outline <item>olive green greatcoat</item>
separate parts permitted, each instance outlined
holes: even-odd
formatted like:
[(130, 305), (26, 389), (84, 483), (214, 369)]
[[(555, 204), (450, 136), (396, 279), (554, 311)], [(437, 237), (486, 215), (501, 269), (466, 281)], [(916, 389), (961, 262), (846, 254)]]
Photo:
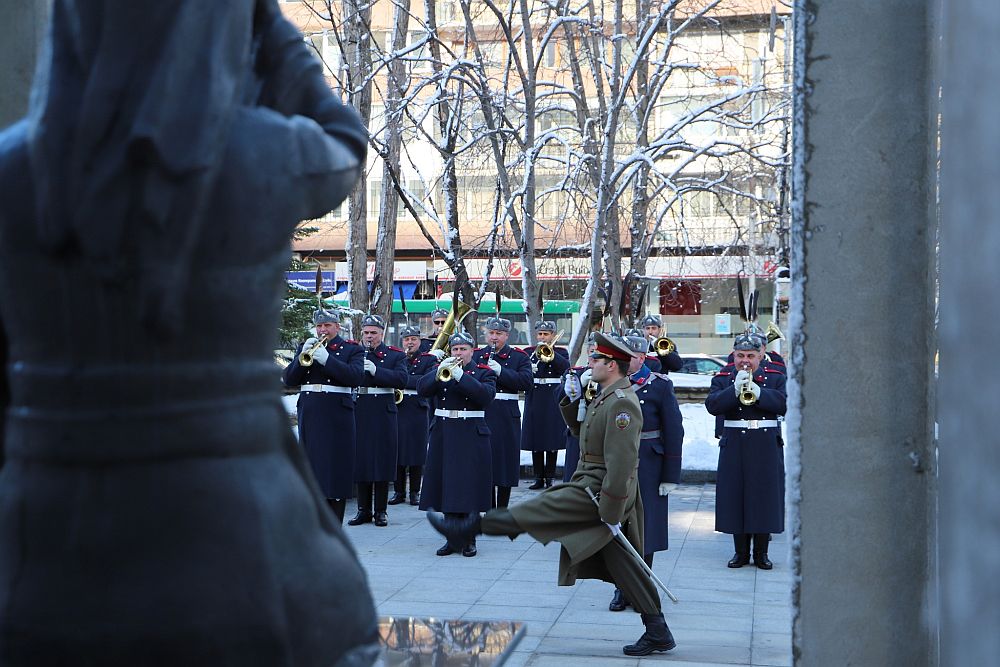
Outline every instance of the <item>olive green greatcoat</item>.
[[(642, 507), (637, 486), (638, 451), (642, 422), (640, 405), (629, 379), (625, 377), (602, 390), (588, 408), (583, 423), (577, 420), (578, 403), (563, 399), (559, 406), (570, 430), (580, 441), (580, 460), (576, 471), (568, 483), (549, 488), (533, 499), (509, 508), (519, 527), (544, 545), (554, 540), (562, 543), (558, 585), (573, 585), (578, 577), (612, 581), (601, 555), (594, 556), (614, 538), (604, 522), (611, 524), (621, 523), (623, 531), (638, 553), (642, 553)], [(599, 494), (600, 510), (588, 495), (587, 489)]]

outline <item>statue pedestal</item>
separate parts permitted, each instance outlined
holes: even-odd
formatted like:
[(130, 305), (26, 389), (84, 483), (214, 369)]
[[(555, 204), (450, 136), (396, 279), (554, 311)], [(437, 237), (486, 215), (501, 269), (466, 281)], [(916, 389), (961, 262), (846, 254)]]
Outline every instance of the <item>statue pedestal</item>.
[(383, 651), (378, 667), (417, 664), (428, 664), (452, 667), (476, 666), (481, 667), (499, 667), (505, 663), (527, 630), (523, 623), (504, 621), (441, 620), (432, 618), (394, 617), (380, 617), (379, 622), (379, 633)]

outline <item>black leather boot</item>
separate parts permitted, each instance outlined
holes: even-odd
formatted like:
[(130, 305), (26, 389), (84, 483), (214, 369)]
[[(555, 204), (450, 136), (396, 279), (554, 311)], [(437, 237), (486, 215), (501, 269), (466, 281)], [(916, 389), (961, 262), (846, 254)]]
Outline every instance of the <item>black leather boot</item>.
[(342, 525), (344, 520), (346, 501), (342, 499), (327, 499), (328, 505), (337, 518), (340, 524)]
[(411, 466), (409, 472), (410, 487), (409, 500), (409, 504), (413, 506), (419, 506), (419, 495), (422, 479), (422, 466)]
[(551, 487), (555, 475), (558, 453), (557, 451), (547, 451), (545, 454), (545, 466), (544, 473), (545, 487), (547, 488)]
[(481, 533), (481, 518), (478, 512), (466, 517), (449, 516), (428, 510), (427, 517), (429, 522), (433, 528), (447, 539), (453, 552), (464, 550), (468, 543)]
[(627, 600), (620, 589), (616, 588), (614, 594), (613, 598), (609, 605), (609, 611), (616, 612), (624, 611), (629, 604)]
[(454, 554), (455, 552), (452, 548), (450, 543), (447, 542), (435, 552), (437, 556), (446, 556)]
[(540, 490), (545, 488), (544, 478), (537, 478), (534, 483), (528, 486), (528, 490)]
[(373, 517), (372, 508), (374, 484), (370, 483), (358, 483), (357, 487), (358, 489), (358, 511), (355, 517), (347, 522), (349, 526), (355, 526), (371, 522)]
[(462, 551), (462, 556), (467, 557), (475, 557), (477, 554), (477, 550), (476, 539), (473, 537), (465, 546)]
[(633, 656), (644, 656), (656, 652), (669, 651), (675, 647), (676, 643), (666, 623), (662, 613), (656, 614), (642, 614), (642, 620), (645, 626), (646, 630), (636, 643), (623, 647), (623, 654)]
[(496, 507), (500, 508), (504, 508), (508, 507), (511, 493), (511, 487), (496, 487)]
[(383, 527), (387, 526), (387, 516), (388, 492), (389, 482), (384, 481), (374, 483), (374, 525), (378, 527)]
[(528, 487), (529, 490), (540, 490), (544, 488), (545, 468), (545, 453), (537, 451), (532, 453), (532, 458), (533, 468), (536, 480), (533, 484)]
[(753, 534), (753, 559), (754, 563), (759, 569), (770, 570), (773, 568), (773, 564), (768, 557), (768, 549), (770, 538), (770, 534), (765, 533), (763, 534)]
[(730, 568), (739, 568), (750, 563), (750, 534), (733, 534), (735, 549), (735, 553), (732, 559), (726, 564)]
[(406, 468), (402, 466), (397, 466), (397, 473), (395, 481), (393, 483), (393, 494), (389, 499), (387, 504), (391, 505), (403, 504), (406, 500), (405, 488), (406, 490)]

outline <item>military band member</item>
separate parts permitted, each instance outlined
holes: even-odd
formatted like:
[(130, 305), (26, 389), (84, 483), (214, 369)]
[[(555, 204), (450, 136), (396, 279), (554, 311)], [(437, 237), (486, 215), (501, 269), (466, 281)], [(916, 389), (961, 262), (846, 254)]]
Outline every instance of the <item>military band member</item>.
[(388, 483), (396, 478), (398, 432), (398, 410), (395, 400), (394, 389), (402, 390), (406, 385), (405, 354), (401, 349), (384, 345), (385, 320), (379, 315), (368, 314), (362, 318), (361, 326), (364, 351), (364, 376), (358, 391), (355, 413), (358, 433), (354, 477), (358, 490), (358, 512), (347, 524), (355, 526), (374, 521), (375, 526), (383, 527), (387, 525)]
[(532, 385), (533, 376), (528, 356), (521, 351), (507, 344), (511, 328), (511, 321), (505, 318), (493, 317), (486, 321), (488, 345), (475, 351), (474, 358), (477, 364), (487, 364), (497, 376), (495, 398), (486, 409), (486, 419), (489, 427), (493, 461), (492, 473), (495, 490), (495, 506), (506, 507), (509, 503), (511, 488), (519, 484), (521, 421), (519, 402), (519, 392), (528, 390)]
[[(466, 332), (460, 332), (450, 337), (451, 357), (444, 359), (440, 366), (423, 375), (417, 382), (418, 395), (435, 403), (425, 469), (424, 489), (420, 498), (420, 509), (434, 509), (456, 519), (468, 517), (489, 509), (493, 499), (492, 458), (489, 428), (486, 423), (485, 410), (492, 402), (496, 391), (496, 375), (486, 364), (478, 365), (473, 361), (474, 341)], [(463, 556), (472, 557), (477, 553), (475, 536), (471, 535), (460, 543), (449, 542), (436, 551), (437, 555), (444, 556), (461, 551)], [(449, 379), (440, 379), (438, 370), (448, 368)]]
[[(639, 656), (672, 649), (676, 645), (664, 619), (657, 590), (639, 561), (614, 539), (613, 530), (622, 532), (640, 553), (642, 548), (642, 507), (635, 473), (643, 421), (640, 405), (627, 375), (632, 352), (621, 338), (598, 333), (591, 374), (602, 390), (587, 409), (582, 424), (577, 417), (583, 389), (575, 375), (569, 374), (560, 406), (565, 422), (580, 437), (581, 457), (579, 466), (569, 483), (551, 487), (533, 498), (512, 507), (492, 509), (485, 516), (457, 519), (429, 513), (430, 524), (455, 544), (479, 534), (504, 535), (513, 538), (525, 532), (544, 544), (554, 540), (561, 543), (559, 585), (574, 585), (576, 578), (595, 578), (615, 583), (641, 614), (646, 630), (637, 642), (622, 649), (626, 655)], [(587, 491), (599, 492), (599, 508), (593, 501)]]
[(437, 337), (440, 333), (447, 319), (449, 312), (440, 308), (435, 308), (431, 314), (431, 318), (433, 327), (431, 334), (427, 337), (421, 339), (420, 351), (425, 353), (430, 351)]
[(722, 436), (719, 443), (719, 456), (716, 493), (716, 530), (734, 535), (735, 555), (727, 565), (733, 569), (749, 564), (752, 538), (754, 564), (765, 571), (773, 567), (767, 553), (770, 534), (784, 532), (784, 470), (778, 417), (786, 412), (785, 375), (763, 363), (759, 340), (745, 332), (736, 338), (734, 344), (734, 365), (727, 365), (713, 378), (706, 406), (710, 413), (724, 417)]
[(421, 343), (419, 327), (405, 325), (400, 331), (401, 343), (406, 356), (405, 366), (408, 374), (403, 398), (398, 407), (398, 436), (397, 475), (394, 484), (394, 494), (389, 500), (388, 505), (400, 504), (406, 501), (406, 483), (409, 476), (409, 504), (416, 507), (421, 486), (422, 470), (426, 458), (430, 408), (430, 400), (417, 395), (417, 382), (421, 377), (435, 368), (437, 361), (435, 356), (420, 352)]
[[(565, 347), (555, 347), (553, 343), (556, 335), (556, 326), (554, 321), (540, 321), (535, 324), (536, 338), (536, 347), (525, 348), (524, 352), (529, 355), (533, 377), (533, 383), (526, 393), (520, 450), (531, 451), (536, 480), (528, 489), (537, 490), (551, 486), (555, 475), (558, 451), (565, 448), (565, 428), (558, 409), (559, 389), (562, 374), (570, 368), (568, 352)], [(542, 344), (549, 345), (554, 353), (553, 360), (546, 362), (539, 358), (538, 347)]]
[[(640, 439), (638, 477), (644, 517), (643, 552), (646, 563), (652, 568), (654, 552), (668, 550), (668, 494), (676, 488), (680, 480), (683, 431), (682, 418), (671, 380), (666, 375), (652, 372), (643, 362), (648, 350), (648, 342), (644, 336), (625, 336), (630, 347), (636, 355), (630, 362), (630, 379), (639, 400), (643, 418), (643, 428)], [(609, 607), (610, 611), (622, 611), (630, 603), (617, 588)]]
[[(321, 309), (315, 311), (312, 319), (317, 337), (325, 339), (325, 345), (316, 346), (320, 339), (312, 337), (305, 341), (284, 371), (283, 380), (286, 386), (300, 388), (297, 409), (299, 437), (309, 459), (314, 475), (334, 514), (343, 522), (346, 500), (352, 494), (355, 453), (355, 406), (352, 392), (362, 381), (364, 373), (364, 352), (362, 347), (354, 341), (346, 341), (340, 335), (340, 317), (338, 313)], [(302, 350), (312, 350), (312, 364), (304, 367), (299, 361)]]
[[(587, 365), (570, 368), (561, 378), (562, 384), (558, 385), (557, 404), (565, 397), (563, 388), (567, 374), (574, 374), (579, 378), (585, 395), (583, 400), (585, 404), (590, 403), (587, 399), (587, 388), (591, 381), (591, 369), (592, 360), (591, 355), (595, 346), (595, 332), (591, 332), (588, 336), (585, 351)], [(563, 482), (569, 482), (578, 465), (580, 451), (578, 438), (567, 425), (565, 433), (565, 454), (564, 461)]]
[[(647, 340), (647, 349), (644, 355), (644, 363), (651, 372), (662, 372), (662, 365), (657, 355), (649, 351), (650, 344)], [(638, 337), (646, 340), (646, 335), (643, 330), (635, 328), (625, 330), (624, 337), (627, 339), (631, 337)]]
[(663, 337), (663, 324), (660, 316), (651, 314), (644, 317), (640, 322), (640, 326), (644, 331), (650, 343), (649, 353), (656, 356), (662, 367), (658, 372), (668, 373), (672, 371), (677, 373), (683, 366), (683, 362), (679, 355), (677, 348), (667, 354), (661, 354), (657, 352), (654, 344), (657, 338)]

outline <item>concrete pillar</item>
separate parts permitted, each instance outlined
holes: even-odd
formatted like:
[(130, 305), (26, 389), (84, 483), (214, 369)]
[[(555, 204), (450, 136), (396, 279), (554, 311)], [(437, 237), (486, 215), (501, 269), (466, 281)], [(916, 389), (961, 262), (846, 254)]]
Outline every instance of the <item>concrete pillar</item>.
[(1000, 268), (996, 259), (1000, 243), (1000, 125), (995, 116), (1000, 99), (1000, 9), (998, 2), (946, 1), (942, 53), (943, 102), (940, 270), (940, 459), (941, 665), (996, 665), (1000, 651), (1000, 580), (997, 576), (997, 559), (1000, 549), (1000, 454), (997, 401), (1000, 396), (1000, 375), (993, 352), (1000, 341)]
[(932, 434), (933, 284), (931, 193), (930, 62), (931, 31), (925, 3), (912, 0), (798, 0), (796, 7), (796, 102), (794, 147), (792, 344), (789, 489), (793, 538), (793, 654), (796, 665), (936, 665), (936, 635), (927, 620), (935, 605), (933, 581), (933, 482), (935, 463)]
[(27, 109), (29, 90), (35, 67), (37, 50), (43, 36), (49, 0), (17, 0), (0, 3), (0, 92), (0, 128), (6, 127), (24, 115)]

